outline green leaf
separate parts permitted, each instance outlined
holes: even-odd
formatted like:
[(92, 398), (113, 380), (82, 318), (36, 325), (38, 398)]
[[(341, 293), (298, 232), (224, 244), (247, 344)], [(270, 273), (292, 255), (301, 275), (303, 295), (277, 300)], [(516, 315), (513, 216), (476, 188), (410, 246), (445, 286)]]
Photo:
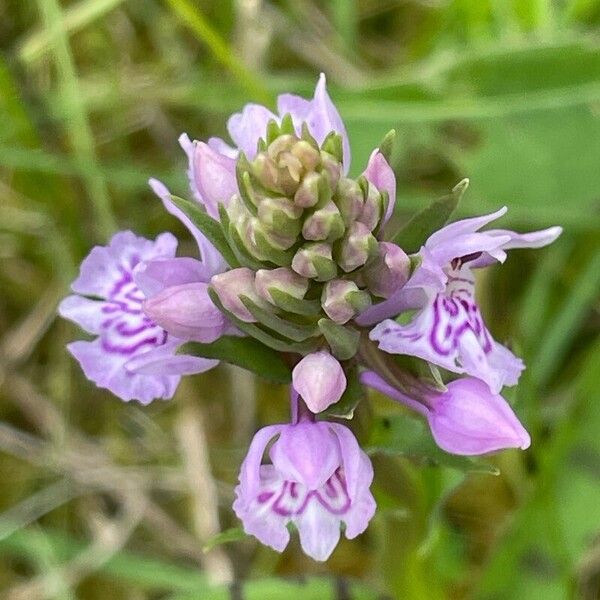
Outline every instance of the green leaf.
[(224, 336), (209, 344), (194, 342), (189, 342), (180, 349), (180, 353), (220, 360), (236, 365), (253, 372), (266, 379), (279, 383), (288, 384), (291, 380), (291, 370), (283, 360), (280, 354), (257, 340), (249, 337)]
[(432, 463), (463, 471), (472, 471), (496, 474), (500, 473), (496, 467), (479, 459), (450, 454), (445, 452), (438, 447), (423, 422), (407, 415), (400, 414), (389, 417), (381, 417), (374, 419), (371, 434), (367, 448), (369, 452), (383, 452), (388, 454), (405, 456), (426, 463)]
[(360, 332), (354, 329), (337, 324), (327, 318), (323, 318), (318, 321), (318, 326), (325, 337), (331, 348), (333, 354), (340, 360), (347, 360), (351, 358), (356, 354), (360, 340)]
[(241, 527), (232, 527), (213, 536), (206, 542), (202, 548), (203, 552), (207, 553), (208, 552), (215, 547), (224, 544), (239, 541), (248, 537), (248, 536)]
[(408, 253), (417, 252), (425, 242), (429, 236), (446, 224), (454, 211), (468, 186), (469, 180), (464, 179), (455, 186), (450, 194), (432, 202), (429, 206), (418, 213), (393, 237), (393, 241)]
[(171, 200), (191, 221), (207, 238), (221, 254), (227, 263), (233, 268), (239, 267), (240, 264), (230, 247), (224, 234), (220, 223), (208, 215), (197, 203), (172, 195)]
[(297, 342), (301, 342), (311, 337), (315, 337), (320, 335), (316, 327), (309, 325), (296, 324), (289, 321), (276, 315), (267, 309), (263, 309), (246, 296), (240, 295), (240, 300), (244, 305), (257, 320), (280, 335)]
[(310, 316), (314, 316), (319, 314), (321, 310), (321, 303), (317, 300), (298, 299), (291, 295), (274, 287), (268, 289), (270, 295), (275, 304), (284, 311), (300, 315)]
[(395, 149), (397, 136), (395, 129), (392, 129), (385, 135), (379, 146), (379, 150), (389, 164), (391, 164)]
[(248, 323), (241, 320), (224, 308), (215, 291), (209, 288), (209, 295), (214, 304), (241, 330), (271, 348), (283, 352), (289, 352), (303, 354), (307, 354), (315, 350), (319, 344), (318, 339), (310, 339), (304, 342), (294, 342), (280, 338), (265, 331), (260, 327), (253, 323)]
[(337, 418), (352, 419), (356, 408), (365, 395), (364, 389), (359, 380), (358, 375), (358, 369), (354, 367), (346, 372), (347, 383), (347, 387), (339, 401), (327, 408), (323, 413), (328, 416)]

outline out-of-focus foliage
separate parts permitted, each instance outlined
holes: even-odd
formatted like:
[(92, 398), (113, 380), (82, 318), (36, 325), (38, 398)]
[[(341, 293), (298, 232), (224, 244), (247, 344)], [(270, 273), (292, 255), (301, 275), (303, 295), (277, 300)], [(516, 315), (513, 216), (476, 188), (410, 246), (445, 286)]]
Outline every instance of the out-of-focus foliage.
[[(543, 600), (600, 597), (600, 242), (600, 3), (596, 0), (222, 0), (4, 0), (0, 5), (0, 438), (0, 596), (11, 599), (86, 599), (357, 598)], [(176, 142), (182, 130), (199, 139), (224, 134), (226, 116), (250, 100), (271, 103), (280, 90), (311, 93), (319, 71), (327, 72), (331, 93), (346, 120), (353, 148), (353, 172), (361, 171), (370, 151), (392, 127), (397, 129), (398, 225), (467, 176), (472, 183), (458, 211), (476, 215), (506, 203), (510, 210), (505, 222), (520, 229), (562, 224), (566, 233), (553, 247), (537, 252), (513, 252), (506, 265), (484, 273), (481, 283), (483, 309), (496, 339), (510, 341), (529, 366), (518, 388), (509, 392), (533, 437), (532, 449), (490, 457), (465, 475), (455, 464), (425, 465), (410, 460), (410, 423), (399, 409), (380, 397), (357, 407), (353, 426), (365, 445), (372, 445), (379, 513), (368, 532), (355, 542), (344, 541), (325, 566), (304, 559), (295, 542), (282, 557), (230, 531), (231, 543), (201, 550), (218, 530), (238, 527), (230, 509), (237, 469), (251, 435), (258, 426), (288, 418), (284, 387), (262, 382), (232, 366), (187, 380), (173, 401), (144, 408), (124, 404), (88, 383), (63, 348), (80, 333), (54, 315), (82, 257), (118, 227), (153, 236), (167, 228), (187, 237), (151, 194), (146, 183), (150, 175), (164, 179), (180, 196), (186, 194), (184, 157)]]

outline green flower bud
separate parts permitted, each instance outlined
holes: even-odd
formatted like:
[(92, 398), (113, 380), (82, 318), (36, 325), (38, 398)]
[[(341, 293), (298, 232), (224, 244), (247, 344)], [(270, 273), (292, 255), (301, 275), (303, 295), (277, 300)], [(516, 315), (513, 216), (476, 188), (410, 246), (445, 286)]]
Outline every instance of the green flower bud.
[(332, 258), (332, 250), (330, 245), (322, 242), (316, 242), (306, 244), (299, 249), (294, 256), (291, 265), (293, 270), (301, 276), (319, 281), (326, 281), (334, 278), (337, 273), (337, 267)]
[(302, 225), (300, 218), (302, 215), (302, 208), (297, 206), (291, 201), (286, 198), (280, 197), (275, 198), (264, 198), (259, 205), (257, 215), (259, 220), (266, 229), (283, 236), (287, 238), (296, 238), (300, 232)]
[(313, 172), (306, 175), (294, 196), (294, 203), (298, 206), (304, 208), (312, 207), (319, 202), (322, 176), (315, 172)]
[(335, 194), (334, 199), (339, 209), (346, 227), (349, 226), (357, 220), (363, 211), (364, 199), (363, 192), (357, 181), (344, 177), (339, 180)]
[(305, 278), (299, 275), (289, 268), (282, 267), (274, 269), (262, 269), (256, 272), (255, 283), (256, 290), (259, 295), (266, 300), (273, 303), (272, 291), (277, 290), (285, 293), (299, 300), (303, 299), (308, 289), (309, 281)]
[(305, 220), (302, 229), (302, 234), (304, 239), (317, 241), (326, 240), (330, 242), (338, 239), (344, 235), (344, 224), (338, 207), (331, 200), (324, 206), (316, 210), (309, 216)]
[(378, 248), (377, 241), (364, 223), (354, 222), (346, 232), (343, 239), (336, 244), (336, 262), (346, 273), (364, 265), (371, 259), (377, 256)]
[(321, 296), (322, 308), (331, 320), (339, 324), (343, 324), (364, 310), (371, 304), (370, 295), (365, 291), (359, 289), (355, 282), (351, 281), (337, 279), (326, 283)]
[(364, 202), (362, 210), (357, 220), (366, 225), (371, 232), (377, 227), (385, 212), (387, 201), (387, 195), (380, 193), (378, 189), (364, 177), (358, 179), (358, 183), (364, 194)]
[(343, 167), (342, 163), (338, 161), (335, 157), (327, 152), (322, 150), (320, 154), (321, 160), (322, 171), (327, 177), (331, 189), (335, 189), (341, 177), (342, 177)]

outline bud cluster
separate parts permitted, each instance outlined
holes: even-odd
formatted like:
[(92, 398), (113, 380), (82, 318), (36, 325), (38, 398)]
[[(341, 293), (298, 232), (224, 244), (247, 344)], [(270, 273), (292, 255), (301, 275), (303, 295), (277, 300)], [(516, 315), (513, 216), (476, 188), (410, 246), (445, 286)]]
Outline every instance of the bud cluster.
[(227, 240), (242, 267), (215, 277), (211, 283), (223, 307), (243, 322), (259, 322), (268, 327), (275, 319), (264, 318), (272, 315), (280, 325), (282, 319), (289, 321), (297, 342), (321, 337), (320, 319), (330, 320), (339, 325), (347, 323), (370, 305), (376, 297), (385, 299), (391, 292), (389, 283), (408, 277), (410, 266), (407, 256), (398, 248), (391, 252), (388, 244), (377, 239), (390, 199), (363, 175), (356, 180), (345, 176), (343, 166), (342, 136), (332, 131), (319, 146), (304, 123), (299, 137), (289, 114), (279, 124), (272, 120), (267, 127), (266, 139), (259, 140), (257, 155), (250, 162), (243, 153), (238, 158), (236, 172), (239, 193), (233, 196), (227, 207), (220, 206), (221, 223)]

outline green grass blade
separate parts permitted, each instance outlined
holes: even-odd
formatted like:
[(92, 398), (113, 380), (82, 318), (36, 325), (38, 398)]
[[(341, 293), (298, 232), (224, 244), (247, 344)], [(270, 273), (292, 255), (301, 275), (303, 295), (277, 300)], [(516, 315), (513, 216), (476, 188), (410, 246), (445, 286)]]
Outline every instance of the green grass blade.
[(116, 225), (112, 212), (107, 188), (100, 168), (97, 162), (94, 140), (85, 109), (81, 99), (74, 61), (64, 27), (62, 12), (57, 0), (36, 0), (45, 26), (52, 43), (53, 54), (57, 69), (65, 119), (64, 125), (68, 133), (75, 158), (83, 171), (87, 190), (93, 205), (96, 219), (96, 226), (100, 237), (106, 239), (115, 231)]

